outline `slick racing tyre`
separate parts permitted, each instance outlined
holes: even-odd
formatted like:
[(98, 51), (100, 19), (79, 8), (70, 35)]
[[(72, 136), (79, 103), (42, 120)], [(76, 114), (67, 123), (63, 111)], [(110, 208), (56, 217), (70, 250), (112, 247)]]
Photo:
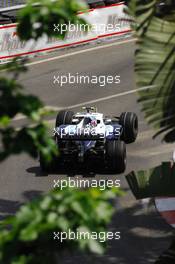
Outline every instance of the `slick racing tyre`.
[(121, 173), (122, 173), (125, 171), (126, 167), (126, 146), (124, 142), (122, 141), (116, 140), (114, 141), (106, 141), (105, 150), (106, 150), (105, 159), (106, 157), (107, 166), (112, 172)]
[(88, 0), (89, 7), (92, 8), (96, 8), (105, 6), (105, 4), (103, 0), (91, 1), (93, 0)]
[(54, 155), (52, 156), (52, 160), (50, 162), (46, 162), (41, 153), (39, 153), (39, 158), (40, 168), (42, 172), (46, 173), (56, 170), (56, 167), (57, 169), (59, 162), (60, 164), (60, 158), (58, 156)]
[(46, 172), (47, 173), (55, 170), (56, 168), (56, 159), (54, 159), (50, 162), (46, 162), (40, 153), (39, 158), (40, 168), (42, 172)]
[(43, 158), (41, 154), (39, 156), (40, 170), (43, 172), (49, 172), (50, 171), (52, 166), (51, 165), (50, 163), (46, 163)]
[(56, 120), (55, 127), (59, 127), (61, 125), (67, 124), (71, 124), (72, 122), (72, 118), (74, 114), (75, 113), (71, 111), (61, 110), (63, 111), (59, 111), (59, 113), (57, 115)]
[(122, 124), (123, 130), (123, 134), (122, 132), (121, 139), (126, 143), (131, 143), (135, 141), (137, 137), (138, 133), (138, 118), (136, 114), (131, 112), (123, 112), (120, 116), (119, 122), (121, 126)]
[(39, 156), (40, 169), (42, 172), (47, 173), (50, 171), (51, 171), (52, 165), (51, 163), (46, 163), (42, 155), (40, 153)]
[(107, 5), (115, 4), (121, 2), (120, 0), (104, 0), (104, 3)]

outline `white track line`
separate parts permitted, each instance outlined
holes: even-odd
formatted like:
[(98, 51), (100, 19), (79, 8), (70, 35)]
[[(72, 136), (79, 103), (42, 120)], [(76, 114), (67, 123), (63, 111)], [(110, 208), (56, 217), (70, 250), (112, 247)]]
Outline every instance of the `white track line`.
[(31, 66), (47, 62), (49, 62), (64, 58), (71, 56), (74, 56), (80, 54), (86, 53), (91, 51), (98, 50), (105, 48), (110, 48), (108, 47), (116, 46), (129, 43), (131, 42), (135, 42), (136, 40), (136, 38), (132, 38), (132, 39), (122, 41), (109, 44), (97, 46), (98, 47), (94, 47), (82, 50), (77, 51), (70, 53), (65, 54), (54, 57), (41, 60), (25, 64), (27, 65), (25, 66)]
[[(92, 100), (88, 101), (73, 105), (69, 106), (60, 107), (52, 106), (45, 106), (46, 109), (49, 109), (55, 111), (59, 111), (63, 109), (71, 109), (81, 107), (89, 104), (93, 104), (104, 101), (112, 99), (119, 97), (124, 96), (135, 93), (137, 92), (146, 90), (154, 88), (156, 86), (145, 86), (140, 88), (131, 90), (116, 94), (100, 98), (99, 98)], [(22, 115), (18, 115), (12, 120), (15, 121), (20, 120), (26, 118)]]
[[(116, 94), (100, 98), (92, 100), (77, 104), (71, 106), (67, 106), (66, 109), (71, 109), (83, 106), (88, 104), (92, 104), (108, 100), (119, 97), (128, 95), (134, 93), (145, 90), (152, 88), (154, 87), (152, 86), (153, 87), (147, 86), (145, 87), (143, 87), (136, 89), (131, 90)], [(63, 110), (65, 108), (64, 106)], [(60, 109), (59, 107), (58, 110)]]

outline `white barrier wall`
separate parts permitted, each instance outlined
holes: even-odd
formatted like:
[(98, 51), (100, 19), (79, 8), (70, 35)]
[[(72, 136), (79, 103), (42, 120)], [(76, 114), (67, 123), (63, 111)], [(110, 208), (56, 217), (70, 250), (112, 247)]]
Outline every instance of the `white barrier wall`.
[[(36, 42), (32, 40), (25, 42), (21, 42), (18, 37), (16, 31), (16, 24), (0, 26), (0, 60), (3, 60), (18, 56), (34, 54), (35, 53), (57, 49), (66, 47), (74, 45), (78, 45), (84, 43), (98, 40), (99, 38), (103, 38), (115, 35), (125, 34), (131, 31), (128, 17), (124, 13), (123, 9), (126, 8), (122, 2), (114, 5), (111, 6), (88, 10), (90, 12), (78, 14), (87, 20), (92, 26), (91, 30), (88, 33), (80, 30), (72, 31), (72, 30), (68, 32), (64, 40), (58, 40), (57, 38), (53, 38), (49, 39), (45, 36), (44, 36)], [(54, 31), (54, 25), (53, 28)]]

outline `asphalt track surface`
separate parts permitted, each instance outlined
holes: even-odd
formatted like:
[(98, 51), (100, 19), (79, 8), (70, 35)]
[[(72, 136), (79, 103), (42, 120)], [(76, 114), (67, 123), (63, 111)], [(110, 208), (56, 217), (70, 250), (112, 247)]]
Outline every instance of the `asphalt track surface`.
[[(134, 77), (134, 42), (132, 39), (98, 44), (94, 50), (94, 45), (90, 45), (52, 53), (46, 56), (33, 59), (28, 72), (21, 77), (21, 82), (25, 85), (27, 92), (39, 95), (46, 105), (60, 108), (64, 108), (68, 107), (75, 111), (79, 110), (78, 105), (93, 101), (100, 111), (108, 115), (115, 115), (125, 111), (132, 111), (138, 114), (139, 120), (139, 135), (136, 142), (127, 146), (127, 171), (150, 168), (164, 160), (169, 160), (172, 156), (173, 146), (162, 143), (160, 138), (155, 140), (151, 139), (154, 132), (151, 127), (147, 126), (144, 120), (143, 115), (140, 111), (140, 107), (137, 102), (137, 96)], [(119, 175), (107, 175), (97, 168), (94, 173), (90, 173), (85, 169), (76, 169), (76, 171), (64, 170), (45, 177), (41, 174), (37, 160), (33, 160), (23, 153), (21, 156), (12, 156), (0, 165), (0, 216), (4, 217), (11, 214), (14, 214), (22, 203), (32, 199), (39, 194), (53, 188), (53, 179), (64, 179), (71, 175), (76, 178), (87, 177), (96, 177), (96, 179), (121, 179), (121, 186), (126, 192), (125, 196), (116, 200), (115, 205), (117, 211), (110, 226), (111, 231), (121, 231), (121, 240), (108, 242), (108, 248), (105, 256), (92, 258), (88, 255), (81, 255), (77, 254), (65, 257), (62, 263), (109, 263), (132, 264), (146, 264), (153, 263), (156, 258), (169, 244), (172, 234), (172, 230), (157, 213), (152, 202), (148, 201), (136, 201), (129, 189), (123, 174)], [(68, 75), (66, 73), (86, 75), (120, 75), (121, 80), (120, 84), (111, 84), (101, 87), (96, 84), (85, 85), (75, 84), (67, 84), (62, 87), (53, 83), (54, 76), (63, 75)], [(21, 126), (24, 121), (21, 116), (15, 122), (16, 126)], [(50, 123), (55, 122), (52, 117)]]

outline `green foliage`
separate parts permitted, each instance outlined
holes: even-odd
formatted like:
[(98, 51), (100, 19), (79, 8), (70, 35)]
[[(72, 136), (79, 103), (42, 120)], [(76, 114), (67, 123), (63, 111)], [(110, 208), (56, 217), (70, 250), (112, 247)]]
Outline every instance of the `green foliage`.
[(64, 240), (62, 243), (58, 240), (54, 240), (54, 232), (67, 232), (70, 230), (75, 232), (79, 229), (88, 232), (104, 232), (109, 222), (114, 211), (113, 207), (108, 200), (116, 197), (116, 193), (120, 194), (118, 189), (101, 191), (97, 189), (79, 190), (70, 188), (63, 191), (57, 189), (29, 204), (21, 207), (17, 214), (1, 223), (0, 228), (0, 263), (5, 264), (25, 264), (56, 263), (66, 249), (68, 251), (77, 248), (95, 253), (102, 254), (106, 244), (93, 239), (79, 240)]
[[(22, 206), (15, 216), (8, 218), (0, 223), (0, 264), (40, 264), (57, 263), (64, 251), (76, 249), (102, 254), (106, 245), (94, 240), (67, 240), (62, 243), (53, 239), (53, 232), (61, 232), (84, 230), (87, 232), (105, 232), (107, 226), (114, 211), (109, 199), (116, 197), (116, 191), (106, 190), (102, 192), (97, 189), (81, 190), (82, 191), (69, 189), (63, 191), (55, 190), (33, 202), (27, 205)], [(23, 89), (18, 80), (19, 75), (27, 70), (25, 66), (26, 60), (15, 60), (4, 69), (10, 78), (0, 77), (0, 132), (2, 145), (0, 155), (0, 162), (12, 154), (18, 154), (24, 151), (36, 159), (38, 151), (49, 163), (53, 156), (58, 154), (55, 144), (48, 134), (48, 130), (47, 126), (43, 120), (43, 116), (48, 113), (43, 109), (43, 103), (35, 96), (29, 94), (25, 94)], [(56, 36), (63, 39), (64, 35), (57, 31), (55, 33), (53, 29), (54, 24), (85, 23), (84, 20), (77, 17), (77, 11), (86, 7), (75, 0), (64, 0), (55, 1), (43, 0), (37, 1), (38, 9), (31, 6), (37, 2), (32, 0), (27, 7), (22, 10), (20, 14), (20, 22), (18, 26), (18, 33), (22, 40), (37, 39), (44, 34), (48, 36)], [(32, 126), (26, 126), (16, 129), (13, 124), (13, 119), (19, 115), (23, 115), (29, 122), (32, 122)], [(117, 191), (118, 196), (121, 193)]]
[(137, 199), (141, 199), (149, 197), (171, 196), (175, 196), (175, 166), (174, 164), (173, 166), (171, 162), (163, 162), (162, 165), (156, 167), (145, 171), (132, 172), (127, 175), (126, 178), (131, 189), (136, 198)]
[(154, 126), (158, 131), (155, 136), (156, 136), (164, 132), (164, 140), (170, 142), (175, 141), (175, 109), (174, 105), (175, 95), (175, 22), (174, 15), (175, 7), (174, 3), (170, 4), (171, 12), (167, 14), (166, 12), (160, 16), (157, 10), (157, 5), (158, 1), (154, 0), (149, 0), (144, 2), (140, 0), (130, 0), (128, 4), (130, 10), (130, 14), (134, 16), (136, 23), (135, 30), (136, 28), (136, 35), (138, 39), (137, 44), (135, 69), (136, 71), (136, 79), (138, 87), (147, 87), (149, 89), (139, 92), (139, 101), (142, 105), (142, 110), (148, 123)]
[[(51, 160), (52, 154), (57, 154), (57, 150), (54, 141), (50, 137), (48, 133), (48, 129), (47, 125), (43, 122), (42, 118), (44, 114), (43, 108), (43, 104), (40, 99), (35, 96), (31, 95), (24, 95), (23, 88), (18, 81), (19, 74), (25, 72), (26, 68), (23, 63), (24, 62), (15, 60), (7, 66), (7, 71), (9, 75), (9, 79), (4, 77), (0, 77), (0, 126), (1, 140), (2, 144), (0, 154), (0, 162), (12, 154), (18, 154), (22, 152), (25, 152), (29, 154), (35, 159), (38, 155), (38, 150), (42, 153), (45, 160)], [(12, 119), (21, 114), (29, 120), (33, 122), (33, 126), (29, 127), (25, 126), (19, 129), (15, 128), (12, 123)]]
[(64, 25), (65, 29), (68, 23), (73, 24), (86, 24), (85, 20), (77, 16), (77, 12), (81, 10), (86, 10), (86, 6), (83, 2), (75, 0), (40, 0), (38, 1), (34, 0), (30, 0), (25, 8), (20, 11), (19, 16), (20, 22), (18, 26), (18, 33), (21, 39), (24, 40), (34, 39), (36, 40), (44, 34), (48, 36), (54, 36), (60, 38), (65, 38), (66, 31), (62, 32), (59, 30), (54, 31), (54, 25), (59, 25), (59, 29), (61, 29), (61, 25)]
[[(43, 104), (37, 96), (29, 95), (25, 95), (23, 92), (23, 88), (18, 81), (19, 75), (27, 71), (27, 68), (25, 67), (26, 59), (20, 61), (15, 59), (15, 60), (7, 65), (7, 71), (13, 76), (8, 79), (4, 77), (0, 77), (0, 132), (2, 136), (2, 149), (0, 153), (0, 160), (5, 160), (10, 154), (18, 154), (24, 151), (31, 155), (32, 157), (36, 158), (39, 151), (46, 162), (51, 161), (52, 157), (58, 154), (58, 152), (53, 140), (48, 136), (48, 128), (42, 119), (43, 115), (47, 113), (47, 111), (43, 110)], [(19, 37), (23, 40), (35, 39), (36, 40), (44, 34), (48, 36), (55, 36), (59, 38), (63, 38), (66, 32), (60, 33), (62, 32), (54, 31), (54, 24), (57, 25), (72, 23), (76, 24), (81, 23), (85, 23), (85, 21), (77, 16), (77, 12), (80, 10), (85, 10), (86, 6), (79, 1), (73, 0), (58, 0), (60, 1), (44, 0), (37, 1), (35, 0), (31, 0), (25, 8), (21, 10), (19, 15), (20, 21), (18, 25), (18, 31)], [(34, 123), (31, 128), (25, 126), (17, 131), (12, 124), (12, 119), (21, 114)]]

